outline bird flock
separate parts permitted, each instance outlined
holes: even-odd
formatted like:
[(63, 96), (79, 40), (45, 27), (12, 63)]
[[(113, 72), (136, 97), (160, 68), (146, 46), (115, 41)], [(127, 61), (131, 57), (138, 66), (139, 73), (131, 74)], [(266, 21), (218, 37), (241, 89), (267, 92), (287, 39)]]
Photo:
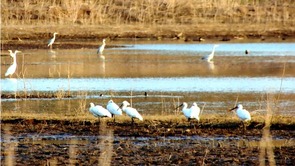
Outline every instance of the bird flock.
[(115, 115), (122, 115), (122, 111), (123, 111), (131, 118), (132, 122), (133, 123), (134, 123), (134, 119), (138, 119), (143, 122), (143, 118), (135, 108), (129, 107), (130, 105), (131, 104), (127, 101), (123, 101), (120, 107), (112, 100), (109, 100), (108, 104), (107, 104), (106, 108), (103, 107), (99, 105), (95, 105), (94, 103), (90, 103), (90, 107), (89, 110), (95, 117), (99, 117), (100, 118), (105, 117), (114, 118), (114, 123), (115, 121)]
[[(131, 104), (127, 101), (123, 101), (120, 107), (113, 100), (109, 100), (108, 104), (107, 104), (106, 108), (100, 105), (95, 105), (94, 103), (90, 103), (90, 106), (89, 111), (96, 117), (101, 118), (106, 117), (110, 118), (114, 118), (114, 123), (115, 121), (115, 115), (122, 115), (122, 111), (126, 113), (131, 119), (132, 124), (134, 123), (134, 119), (139, 119), (137, 120), (143, 121), (143, 117), (141, 115), (135, 108), (129, 107), (130, 105)], [(187, 119), (189, 123), (192, 120), (196, 120), (198, 123), (200, 120), (200, 109), (195, 101), (190, 108), (188, 108), (188, 104), (185, 102), (181, 103), (176, 109), (180, 107), (182, 107), (182, 112), (183, 114)], [(251, 120), (251, 116), (249, 112), (243, 108), (242, 104), (238, 104), (237, 106), (231, 109), (229, 109), (229, 112), (235, 110), (236, 110), (236, 114), (238, 117), (242, 122), (246, 122)]]
[[(114, 122), (115, 120), (115, 116), (119, 116), (122, 115), (122, 111), (123, 111), (131, 118), (132, 122), (133, 123), (134, 123), (134, 119), (138, 119), (143, 122), (143, 118), (135, 108), (130, 107), (130, 103), (127, 101), (123, 101), (120, 107), (113, 100), (109, 100), (108, 104), (107, 105), (105, 109), (104, 107), (99, 105), (95, 105), (94, 103), (90, 103), (90, 106), (89, 111), (96, 117), (105, 117), (114, 118)], [(199, 123), (200, 119), (200, 109), (196, 103), (195, 101), (189, 109), (188, 105), (185, 101), (181, 104), (176, 108), (182, 107), (182, 111), (184, 116), (186, 117), (188, 121), (190, 121), (194, 119), (198, 121)], [(229, 111), (236, 110), (236, 114), (240, 120), (245, 121), (249, 121), (251, 120), (251, 116), (249, 112), (243, 108), (242, 104), (238, 104), (237, 106), (229, 110)], [(17, 50), (13, 53), (12, 50), (8, 50), (10, 54), (10, 55), (13, 59), (13, 63), (7, 70), (5, 74), (6, 77), (9, 76), (13, 75), (15, 72), (17, 67), (16, 56), (17, 53), (22, 52)], [(212, 62), (214, 57), (215, 49), (220, 45), (214, 45), (212, 51), (209, 55), (203, 56), (201, 59), (208, 62)], [(102, 55), (106, 44), (106, 39), (102, 39), (102, 43), (97, 50), (97, 54)], [(56, 38), (57, 32), (53, 32), (53, 38), (50, 39), (47, 46), (51, 49), (52, 49), (53, 42), (54, 44)]]
[[(11, 65), (10, 66), (5, 74), (6, 77), (9, 76), (13, 75), (15, 73), (17, 66), (16, 57), (16, 53), (21, 52), (22, 51), (15, 50), (14, 54), (11, 50), (7, 50), (10, 52), (10, 55), (13, 59), (13, 64)], [(219, 45), (214, 44), (212, 52), (208, 55), (204, 56), (200, 59), (204, 60), (208, 62), (212, 62), (214, 57), (215, 49), (215, 48), (219, 46)], [(106, 45), (106, 39), (103, 39), (102, 41), (102, 45), (99, 46), (97, 50), (97, 54), (101, 56), (99, 57), (103, 57), (102, 55), (105, 47)], [(56, 38), (57, 32), (54, 32), (53, 34), (53, 38), (52, 38), (48, 41), (48, 45), (46, 46), (50, 47), (50, 51), (52, 49), (52, 45), (54, 44)]]
[[(11, 77), (15, 72), (17, 67), (16, 54), (22, 51), (15, 50), (14, 54), (12, 51), (13, 50), (8, 50), (10, 54), (10, 55), (13, 59), (13, 62), (7, 70), (5, 74), (5, 77), (9, 76)], [(105, 47), (106, 43), (106, 39), (103, 39), (102, 42), (103, 43), (97, 50), (97, 54), (102, 55)], [(49, 49), (52, 50), (52, 46), (54, 43), (56, 38), (57, 32), (54, 32), (53, 34), (53, 38), (52, 38), (48, 41), (47, 46), (51, 48)], [(104, 56), (100, 56), (102, 57)]]

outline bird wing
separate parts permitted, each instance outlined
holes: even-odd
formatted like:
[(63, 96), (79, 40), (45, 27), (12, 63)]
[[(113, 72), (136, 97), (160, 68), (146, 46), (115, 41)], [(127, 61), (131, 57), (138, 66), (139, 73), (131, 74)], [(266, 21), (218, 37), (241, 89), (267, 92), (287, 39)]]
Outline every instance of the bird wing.
[(12, 64), (7, 70), (5, 74), (5, 76), (6, 76), (10, 75), (14, 73), (16, 69), (16, 65), (14, 64)]
[(107, 105), (107, 109), (111, 114), (118, 115), (122, 115), (122, 111), (120, 107), (119, 109), (119, 106), (115, 103), (110, 103)]
[(98, 113), (99, 115), (98, 109), (95, 107), (90, 107), (89, 110), (95, 117), (99, 116)]
[(97, 106), (90, 108), (90, 112), (92, 112), (95, 116), (106, 117), (110, 117), (111, 118), (112, 117), (110, 112), (101, 106), (97, 105)]
[(199, 119), (200, 109), (198, 106), (192, 106), (190, 109), (190, 118), (194, 118)]
[(213, 58), (213, 54), (211, 52), (210, 54), (202, 57), (203, 60), (205, 60), (209, 61)]
[(51, 39), (48, 41), (48, 46), (52, 45), (54, 41), (55, 40)]
[(182, 109), (182, 111), (184, 115), (186, 118), (190, 118), (190, 111), (191, 113), (190, 109)]
[(98, 48), (97, 53), (102, 53), (104, 49), (105, 45), (104, 44), (102, 45)]
[(131, 117), (136, 118), (137, 118), (142, 121), (143, 119), (141, 115), (140, 115), (136, 109), (129, 107), (128, 106), (125, 110), (126, 114)]
[(249, 112), (247, 110), (243, 109), (238, 109), (237, 112), (238, 117), (243, 120), (251, 120), (251, 116)]

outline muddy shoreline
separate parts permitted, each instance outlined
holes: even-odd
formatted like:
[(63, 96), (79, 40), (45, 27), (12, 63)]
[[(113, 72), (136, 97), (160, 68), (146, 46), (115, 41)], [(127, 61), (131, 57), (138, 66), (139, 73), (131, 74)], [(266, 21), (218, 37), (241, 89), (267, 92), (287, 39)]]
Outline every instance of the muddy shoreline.
[[(253, 122), (244, 132), (238, 123), (231, 123), (215, 125), (204, 123), (195, 126), (191, 126), (186, 123), (177, 123), (166, 121), (151, 121), (139, 122), (132, 125), (128, 122), (120, 122), (116, 123), (107, 121), (96, 122), (80, 121), (40, 120), (31, 120), (15, 119), (13, 120), (2, 120), (1, 125), (1, 132), (5, 140), (8, 134), (16, 147), (12, 149), (16, 152), (15, 157), (17, 164), (73, 164), (83, 163), (89, 165), (101, 164), (120, 165), (197, 165), (205, 164), (214, 165), (224, 164), (222, 165), (257, 165), (260, 161), (259, 156), (262, 147), (257, 146), (260, 140), (263, 136), (263, 124)], [(290, 143), (279, 147), (274, 147), (275, 161), (277, 165), (291, 165), (295, 160), (294, 154), (295, 150), (294, 146), (289, 146)], [(286, 140), (294, 138), (294, 125), (279, 125), (272, 126), (270, 132), (274, 141), (278, 141), (277, 138)], [(10, 143), (2, 142), (2, 149), (6, 149), (12, 148)], [(2, 162), (9, 160), (4, 156)], [(265, 163), (271, 162), (266, 158)]]
[[(109, 27), (109, 29), (100, 27), (84, 27), (74, 26), (75, 28), (69, 30), (68, 27), (61, 27), (51, 28), (59, 32), (54, 47), (56, 49), (76, 49), (91, 48), (96, 49), (101, 43), (101, 39), (106, 38), (107, 42), (106, 48), (125, 47), (122, 45), (112, 45), (111, 41), (160, 41), (197, 42), (213, 43), (216, 42), (243, 42), (247, 41), (252, 42), (294, 42), (295, 38), (295, 32), (292, 28), (284, 29), (254, 30), (243, 30), (238, 27), (232, 27), (229, 32), (227, 25), (220, 25), (220, 29), (215, 29), (203, 27), (194, 27), (186, 26), (174, 27), (164, 26), (160, 28), (145, 29), (134, 26), (123, 26), (120, 30), (118, 28)], [(52, 33), (47, 30), (51, 29), (46, 27), (44, 28), (26, 29), (18, 27), (3, 27), (1, 31), (2, 35), (1, 36), (1, 50), (16, 49), (48, 49), (46, 42), (52, 37)], [(90, 44), (83, 41), (97, 41), (97, 43)]]
[[(198, 124), (191, 125), (191, 124), (184, 122), (174, 122), (171, 120), (146, 120), (143, 122), (137, 122), (132, 125), (129, 121), (127, 122), (113, 122), (111, 120), (107, 121), (103, 121), (107, 126), (119, 131), (131, 131), (128, 129), (132, 128), (136, 129), (138, 134), (142, 136), (150, 136), (154, 134), (157, 135), (163, 135), (167, 134), (165, 130), (172, 136), (178, 133), (182, 133), (184, 135), (188, 134), (188, 135), (196, 133), (183, 133), (177, 130), (183, 130), (192, 128), (195, 129), (214, 129), (219, 130), (217, 129), (221, 129), (231, 130), (229, 129), (238, 130), (243, 132), (240, 122), (228, 122), (212, 123), (207, 120), (203, 121)], [(44, 120), (32, 119), (10, 118), (1, 120), (1, 124), (19, 125), (23, 125), (28, 127), (31, 126), (36, 126), (40, 125), (42, 126), (49, 127), (49, 129), (51, 125), (58, 127), (56, 129), (64, 132), (63, 129), (66, 131), (72, 132), (76, 130), (76, 128), (71, 128), (71, 126), (79, 126), (79, 128), (97, 128), (102, 122), (98, 121), (92, 122), (94, 121), (82, 120)], [(293, 123), (288, 124), (284, 123), (277, 123), (271, 125), (270, 130), (282, 130), (291, 131), (295, 129), (295, 124)], [(259, 122), (251, 122), (247, 127), (248, 130), (259, 130), (263, 129), (265, 123)], [(129, 136), (136, 136), (136, 134), (129, 133)], [(157, 129), (166, 129), (162, 131)], [(65, 128), (61, 126), (68, 126)]]

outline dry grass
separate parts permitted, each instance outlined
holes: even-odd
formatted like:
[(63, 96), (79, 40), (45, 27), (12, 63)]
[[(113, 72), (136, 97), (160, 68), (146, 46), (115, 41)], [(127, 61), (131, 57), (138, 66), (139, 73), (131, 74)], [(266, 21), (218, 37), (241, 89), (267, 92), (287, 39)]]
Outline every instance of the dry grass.
[(48, 1), (42, 0), (38, 1), (26, 0), (20, 0), (18, 1), (6, 1), (2, 2), (2, 21), (3, 25), (20, 24), (28, 24), (32, 25), (39, 24), (58, 24), (73, 23), (93, 25), (98, 24), (118, 24), (143, 23), (148, 25), (159, 24), (197, 24), (210, 22), (219, 23), (265, 23), (270, 22), (285, 23), (294, 22), (293, 9), (295, 2), (291, 0), (259, 1), (247, 0), (240, 1), (230, 0), (222, 0), (217, 3), (215, 0), (190, 0), (186, 1), (166, 0), (152, 0), (148, 1), (142, 0), (126, 1), (120, 0), (108, 1), (104, 0), (100, 1), (72, 0), (62, 0)]
[[(83, 110), (76, 110), (77, 114), (73, 116), (73, 115), (48, 114), (41, 113), (39, 114), (34, 113), (12, 112), (3, 112), (1, 116), (2, 120), (9, 120), (18, 119), (29, 120), (33, 119), (38, 120), (50, 120), (73, 121), (89, 121), (91, 122), (98, 121), (98, 118), (95, 118), (92, 114), (87, 111)], [(143, 115), (144, 121), (142, 122), (136, 120), (137, 123), (152, 123), (155, 121), (163, 122), (182, 123), (187, 123), (187, 121), (183, 115), (171, 115), (165, 114), (167, 115)], [(240, 120), (235, 116), (231, 115), (224, 115), (224, 116), (213, 114), (207, 114), (206, 117), (201, 118), (200, 124), (217, 124), (236, 123), (240, 123)], [(295, 125), (295, 121), (292, 117), (284, 116), (274, 116), (272, 120), (271, 124), (276, 124)], [(129, 122), (132, 120), (128, 116), (125, 115), (121, 116), (116, 116), (116, 122), (120, 123), (125, 122)], [(252, 117), (252, 122), (261, 123), (265, 123), (265, 116), (260, 115), (256, 115)], [(114, 120), (109, 118), (104, 118), (103, 120), (108, 122), (112, 122)]]
[[(213, 30), (223, 32), (223, 30), (230, 31), (235, 30), (237, 33), (240, 30), (253, 31), (258, 30), (262, 31), (286, 29), (294, 27), (295, 21), (295, 16), (294, 12), (295, 2), (291, 0), (260, 1), (246, 0), (237, 1), (233, 0), (222, 0), (217, 2), (216, 0), (190, 0), (186, 1), (166, 0), (151, 0), (147, 1), (143, 0), (115, 0), (111, 1), (103, 0), (98, 1), (92, 0), (54, 0), (48, 1), (42, 0), (38, 1), (32, 0), (7, 1), (2, 1), (1, 8), (1, 25), (6, 32), (2, 31), (2, 38), (11, 38), (13, 34), (8, 34), (7, 29), (14, 27), (21, 26), (21, 31), (17, 31), (19, 35), (23, 30), (32, 33), (37, 33), (52, 32), (52, 30), (59, 30), (59, 27), (77, 25), (77, 27), (85, 26), (83, 32), (87, 31), (92, 28), (97, 30), (97, 26), (105, 34), (110, 30), (113, 34), (115, 28), (126, 33), (145, 33), (156, 27), (158, 33), (166, 32), (167, 33), (174, 33), (178, 28), (179, 31), (196, 29)], [(71, 30), (68, 27), (66, 33)]]

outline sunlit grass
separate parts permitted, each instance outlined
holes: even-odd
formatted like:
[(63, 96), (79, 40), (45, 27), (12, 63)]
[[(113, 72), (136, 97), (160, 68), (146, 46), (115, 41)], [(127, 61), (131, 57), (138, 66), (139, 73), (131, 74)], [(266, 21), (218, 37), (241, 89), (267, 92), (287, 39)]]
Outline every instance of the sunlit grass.
[[(76, 115), (62, 116), (60, 114), (32, 113), (7, 112), (6, 112), (3, 112), (1, 116), (2, 120), (12, 120), (16, 119), (29, 120), (53, 120), (64, 121), (83, 122), (87, 121), (92, 122), (99, 121), (99, 119), (95, 117), (90, 113), (84, 113), (80, 112), (80, 113)], [(136, 123), (151, 123), (155, 122), (160, 123), (167, 123), (165, 122), (174, 123), (188, 123), (186, 119), (182, 114), (178, 115), (171, 115), (165, 114), (167, 115), (143, 115), (144, 121), (135, 120)], [(219, 124), (236, 123), (240, 123), (240, 121), (234, 114), (226, 115), (206, 114), (200, 121), (199, 124), (213, 124), (211, 125)], [(276, 124), (289, 125), (295, 125), (295, 122), (294, 118), (287, 116), (273, 116), (271, 123), (272, 125)], [(119, 123), (131, 122), (131, 118), (124, 114), (124, 115), (120, 116), (116, 116), (115, 121)], [(252, 122), (261, 123), (265, 123), (265, 116), (260, 115), (256, 115), (252, 117)], [(109, 118), (102, 118), (101, 120), (108, 122), (113, 122), (113, 119)], [(198, 122), (193, 122), (196, 123)]]
[[(89, 29), (97, 31), (97, 26), (100, 26), (99, 31), (104, 33), (104, 35), (115, 32), (119, 33), (125, 30), (125, 33), (134, 34), (135, 36), (144, 29), (145, 33), (150, 30), (155, 34), (166, 32), (171, 35), (175, 35), (188, 30), (196, 29), (200, 30), (209, 32), (213, 30), (225, 34), (233, 30), (250, 32), (254, 30), (259, 31), (263, 33), (271, 27), (275, 29), (279, 27), (285, 29), (292, 29), (294, 26), (294, 17), (292, 14), (294, 6), (294, 1), (288, 0), (289, 1), (278, 0), (273, 3), (273, 1), (255, 1), (251, 0), (239, 1), (221, 1), (217, 3), (215, 0), (199, 0), (179, 1), (171, 0), (161, 1), (155, 0), (147, 1), (143, 0), (111, 1), (105, 1), (65, 0), (60, 2), (43, 0), (35, 1), (22, 0), (20, 1), (2, 1), (1, 22), (3, 28), (9, 30), (12, 28), (19, 28), (23, 29), (17, 33), (17, 37), (21, 37), (23, 33), (32, 34), (43, 33), (48, 39), (50, 34), (53, 30), (58, 31), (64, 30), (61, 34), (66, 35), (66, 34), (79, 32), (85, 34), (92, 33)], [(14, 33), (3, 32), (2, 38), (11, 39)], [(70, 25), (76, 25), (76, 27), (69, 29)]]

